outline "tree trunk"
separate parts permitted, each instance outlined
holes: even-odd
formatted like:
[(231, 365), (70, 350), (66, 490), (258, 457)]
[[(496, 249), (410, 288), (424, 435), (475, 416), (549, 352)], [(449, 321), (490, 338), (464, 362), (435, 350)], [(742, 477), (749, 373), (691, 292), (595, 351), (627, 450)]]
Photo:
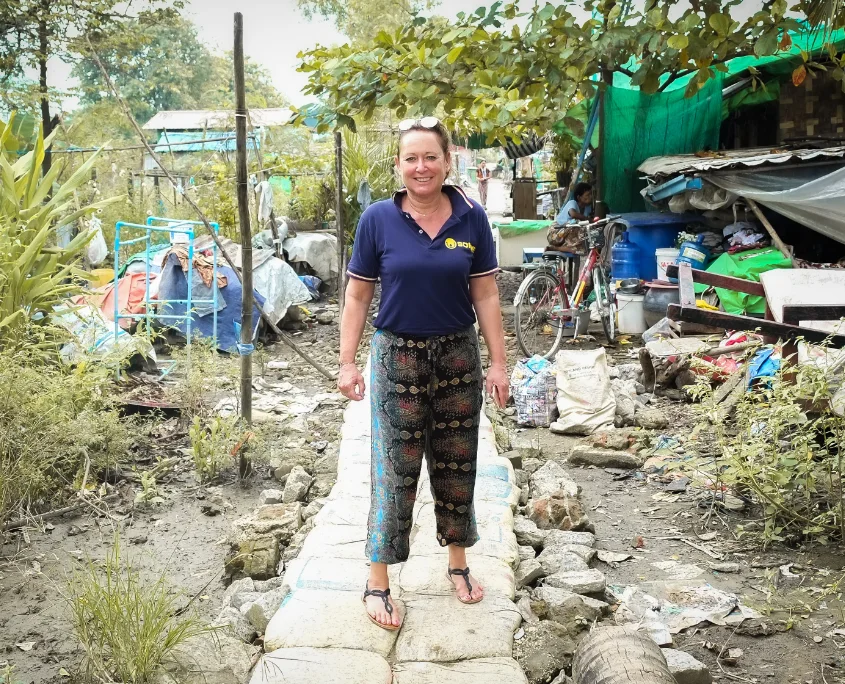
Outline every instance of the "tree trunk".
[[(52, 121), (50, 115), (47, 75), (47, 62), (49, 46), (46, 18), (49, 8), (49, 4), (46, 0), (42, 0), (41, 7), (41, 17), (38, 25), (39, 47), (38, 61), (39, 69), (39, 85), (42, 126), (44, 139), (52, 132)], [(42, 172), (45, 176), (49, 171), (52, 163), (50, 146), (45, 151), (42, 167)]]

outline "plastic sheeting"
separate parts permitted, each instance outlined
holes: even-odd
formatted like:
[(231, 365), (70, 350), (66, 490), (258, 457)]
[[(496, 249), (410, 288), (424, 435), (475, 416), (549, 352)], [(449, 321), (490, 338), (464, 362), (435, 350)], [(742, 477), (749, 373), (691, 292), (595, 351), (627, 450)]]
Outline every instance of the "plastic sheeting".
[(275, 257), (267, 260), (254, 270), (253, 277), (255, 291), (265, 298), (264, 311), (274, 323), (278, 323), (285, 315), (289, 306), (310, 301), (311, 297), (307, 288), (290, 265)]
[(707, 180), (735, 195), (753, 200), (791, 219), (839, 242), (845, 243), (845, 168), (841, 168), (808, 181), (804, 175), (799, 173), (784, 174), (755, 172), (723, 173), (708, 176)]
[(324, 282), (332, 280), (338, 276), (337, 239), (334, 235), (328, 235), (324, 233), (300, 233), (296, 236), (287, 238), (282, 245), (290, 262), (305, 262), (312, 268), (315, 274)]

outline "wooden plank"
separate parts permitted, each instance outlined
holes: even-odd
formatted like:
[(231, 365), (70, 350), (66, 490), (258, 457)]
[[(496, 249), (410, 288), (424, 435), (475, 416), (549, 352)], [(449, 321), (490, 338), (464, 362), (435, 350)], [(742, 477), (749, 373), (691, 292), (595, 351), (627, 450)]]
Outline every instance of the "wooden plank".
[[(733, 277), (716, 274), (696, 269), (691, 269), (693, 282), (758, 296), (765, 297), (765, 293), (763, 287), (760, 283)], [(671, 278), (678, 278), (678, 266), (674, 264), (667, 266), (667, 276)]]
[(691, 265), (687, 262), (682, 262), (679, 266), (679, 290), (680, 304), (683, 306), (696, 306), (696, 302)]
[(784, 340), (794, 339), (800, 337), (809, 342), (820, 343), (829, 339), (831, 347), (838, 348), (845, 348), (845, 336), (840, 335), (830, 336), (826, 332), (745, 316), (705, 310), (694, 307), (685, 307), (675, 304), (669, 304), (667, 315), (671, 320), (695, 323), (731, 330), (742, 330), (751, 331), (755, 330), (764, 335), (771, 335)]
[(784, 305), (782, 309), (782, 314), (783, 322), (787, 324), (797, 325), (801, 320), (810, 321), (837, 321), (845, 316), (845, 306), (841, 305)]

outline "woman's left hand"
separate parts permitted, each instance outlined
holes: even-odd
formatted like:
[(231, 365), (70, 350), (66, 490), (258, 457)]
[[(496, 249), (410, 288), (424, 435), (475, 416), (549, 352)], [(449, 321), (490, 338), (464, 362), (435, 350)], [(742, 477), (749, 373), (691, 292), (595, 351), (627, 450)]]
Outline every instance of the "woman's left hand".
[(505, 408), (510, 395), (508, 375), (506, 367), (503, 365), (493, 364), (488, 371), (485, 383), (485, 389), (487, 394), (493, 397), (495, 403), (501, 409)]

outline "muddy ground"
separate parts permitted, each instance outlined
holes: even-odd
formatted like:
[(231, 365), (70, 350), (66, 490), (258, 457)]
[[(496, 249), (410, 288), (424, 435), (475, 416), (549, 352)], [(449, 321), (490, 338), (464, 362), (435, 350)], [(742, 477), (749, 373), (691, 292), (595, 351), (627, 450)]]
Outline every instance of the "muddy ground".
[[(692, 491), (666, 497), (665, 486), (636, 474), (624, 479), (601, 468), (572, 468), (572, 476), (583, 488), (583, 498), (595, 525), (598, 548), (633, 554), (633, 558), (612, 568), (602, 565), (610, 584), (627, 585), (667, 579), (664, 572), (653, 567), (652, 562), (671, 560), (700, 565), (712, 586), (740, 595), (743, 603), (768, 614), (761, 620), (747, 621), (740, 629), (704, 625), (677, 636), (674, 643), (708, 665), (715, 680), (806, 684), (845, 681), (844, 630), (841, 637), (834, 631), (845, 626), (838, 595), (825, 587), (843, 574), (843, 548), (758, 548), (751, 537), (735, 538), (736, 526), (754, 517), (753, 508), (738, 513), (700, 508)], [(280, 428), (278, 444), (265, 445), (264, 460), (245, 484), (238, 483), (233, 466), (211, 487), (200, 486), (187, 457), (159, 483), (160, 503), (140, 508), (132, 503), (141, 485), (126, 480), (115, 485), (121, 497), (109, 504), (109, 518), (87, 509), (7, 534), (0, 548), (0, 672), (4, 662), (16, 666), (13, 682), (68, 682), (67, 673), (74, 673), (82, 657), (72, 635), (62, 599), (68, 574), (87, 560), (103, 558), (118, 529), (124, 549), (149, 578), (165, 572), (180, 600), (187, 603), (193, 596), (201, 618), (211, 620), (217, 615), (224, 589), (223, 568), (232, 522), (256, 508), (259, 492), (272, 484), (266, 459), (303, 461), (313, 444), (326, 441), (322, 454), (337, 453), (342, 408), (330, 405), (317, 408), (306, 423), (314, 434), (290, 449)], [(289, 382), (310, 394), (333, 391), (335, 387), (282, 343), (267, 347), (254, 371), (270, 382)], [(332, 371), (337, 363), (338, 332), (337, 321), (324, 325), (313, 322), (292, 339)], [(543, 429), (526, 429), (517, 433), (537, 443), (544, 458), (563, 458), (582, 438), (561, 437)], [(697, 421), (693, 407), (660, 399), (656, 405), (672, 416), (668, 435), (688, 437)], [(176, 454), (187, 445), (185, 426), (171, 420), (160, 446), (163, 453)], [(508, 314), (518, 278), (505, 274), (501, 280), (503, 306)], [(633, 344), (607, 349), (616, 364), (633, 362)], [(793, 596), (806, 597), (825, 593), (817, 609), (798, 608)], [(743, 649), (733, 666), (716, 660), (722, 647)], [(793, 563), (791, 572), (799, 576), (775, 586), (773, 578), (784, 563)], [(711, 563), (738, 562), (738, 573), (712, 572)], [(506, 324), (510, 362), (517, 357), (510, 314)], [(289, 362), (287, 370), (271, 370), (263, 365), (270, 360)], [(138, 465), (141, 470), (152, 465), (149, 454)], [(597, 330), (595, 342), (578, 343), (593, 346), (603, 339)], [(682, 538), (708, 551), (711, 555), (688, 545)], [(789, 601), (795, 604), (788, 610), (776, 609)], [(633, 548), (636, 538), (642, 538), (642, 548)], [(795, 594), (798, 587), (817, 590)], [(514, 421), (506, 423), (517, 434)]]

